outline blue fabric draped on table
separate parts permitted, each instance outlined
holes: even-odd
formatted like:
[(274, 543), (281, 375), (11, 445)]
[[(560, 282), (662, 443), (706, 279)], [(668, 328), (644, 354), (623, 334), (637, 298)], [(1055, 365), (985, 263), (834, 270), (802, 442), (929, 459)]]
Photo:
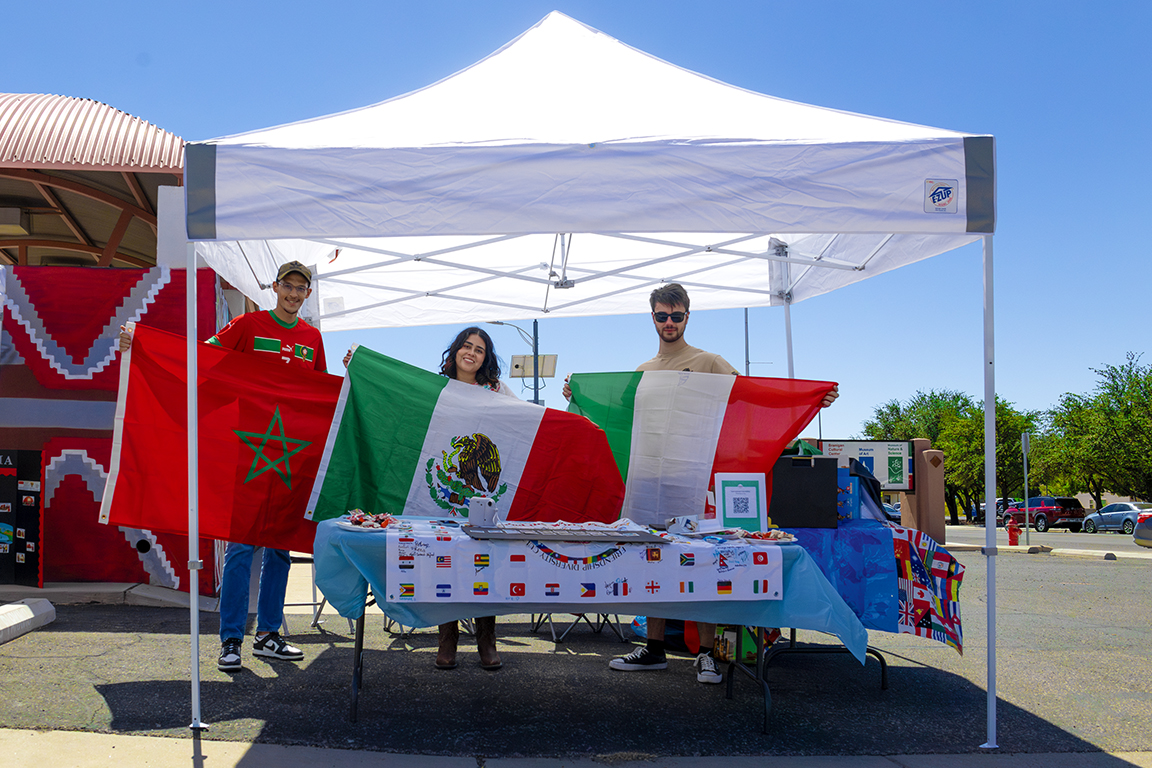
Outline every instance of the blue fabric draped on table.
[[(314, 547), (316, 582), (330, 604), (345, 618), (358, 619), (363, 615), (369, 586), (380, 599), (379, 606), (389, 618), (409, 626), (426, 627), (457, 619), (497, 614), (558, 613), (623, 613), (629, 615), (651, 615), (724, 624), (805, 629), (833, 633), (860, 662), (864, 662), (868, 636), (864, 626), (806, 551), (797, 545), (780, 545), (783, 562), (783, 599), (654, 602), (588, 603), (475, 602), (454, 599), (448, 602), (386, 602), (382, 597), (387, 595), (386, 566), (388, 533), (341, 528), (338, 520), (327, 520), (318, 524)], [(675, 558), (676, 543), (662, 545)]]
[(899, 631), (898, 623), (899, 601), (897, 591), (896, 561), (894, 555), (892, 529), (883, 523), (871, 520), (842, 520), (836, 529), (806, 528), (788, 529), (818, 565), (824, 574), (867, 628), (894, 633)]

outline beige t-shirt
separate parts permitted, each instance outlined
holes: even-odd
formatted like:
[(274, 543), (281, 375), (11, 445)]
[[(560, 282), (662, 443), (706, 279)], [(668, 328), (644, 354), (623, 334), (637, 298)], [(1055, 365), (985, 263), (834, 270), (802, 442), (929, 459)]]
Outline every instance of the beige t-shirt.
[(669, 355), (660, 354), (638, 366), (636, 371), (686, 371), (738, 375), (737, 370), (721, 356), (687, 345), (676, 353)]

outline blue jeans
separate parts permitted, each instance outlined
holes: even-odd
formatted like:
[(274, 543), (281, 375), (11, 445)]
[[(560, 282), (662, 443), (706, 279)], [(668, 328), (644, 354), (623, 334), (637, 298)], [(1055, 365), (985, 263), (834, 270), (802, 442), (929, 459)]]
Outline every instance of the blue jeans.
[[(250, 599), (249, 592), (253, 554), (256, 548), (252, 545), (229, 543), (225, 552), (219, 607), (221, 641), (231, 638), (244, 638)], [(278, 631), (283, 622), (285, 596), (291, 560), (289, 552), (284, 550), (265, 548), (261, 569), (257, 607), (257, 632), (267, 632)]]

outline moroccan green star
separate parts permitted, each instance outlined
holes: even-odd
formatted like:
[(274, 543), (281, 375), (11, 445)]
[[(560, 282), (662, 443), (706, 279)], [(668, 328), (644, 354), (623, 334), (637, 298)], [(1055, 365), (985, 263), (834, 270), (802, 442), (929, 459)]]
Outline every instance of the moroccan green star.
[[(283, 421), (277, 404), (273, 417), (264, 433), (247, 432), (239, 430), (232, 430), (256, 453), (244, 484), (269, 470), (275, 471), (290, 489), (291, 487), (291, 470), (289, 459), (310, 445), (311, 441), (288, 438), (285, 434)], [(265, 454), (265, 447), (270, 443), (280, 443), (282, 455), (274, 460)], [(261, 467), (261, 461), (267, 463)]]

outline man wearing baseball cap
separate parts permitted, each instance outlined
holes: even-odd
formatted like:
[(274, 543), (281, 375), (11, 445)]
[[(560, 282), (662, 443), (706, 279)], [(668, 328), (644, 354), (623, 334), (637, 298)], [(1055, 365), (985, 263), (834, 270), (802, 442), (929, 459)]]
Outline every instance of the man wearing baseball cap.
[[(326, 371), (325, 352), (320, 332), (297, 315), (311, 292), (312, 271), (299, 261), (290, 261), (279, 267), (273, 289), (276, 295), (276, 307), (269, 311), (250, 312), (237, 317), (207, 342), (307, 370)], [(255, 546), (233, 542), (228, 544), (225, 554), (219, 604), (221, 649), (217, 665), (221, 671), (233, 672), (243, 669), (240, 652), (248, 617), (250, 576)], [(264, 658), (295, 661), (303, 660), (303, 653), (282, 638), (278, 631), (283, 622), (284, 603), (291, 560), (289, 551), (264, 548), (257, 606), (257, 620), (253, 654)], [(126, 351), (131, 341), (131, 333), (121, 328), (120, 351)]]
[[(273, 288), (278, 302), (274, 310), (253, 312), (238, 316), (208, 342), (279, 361), (285, 364), (309, 370), (326, 371), (324, 347), (320, 332), (297, 315), (310, 293), (312, 274), (308, 267), (297, 261), (290, 261), (280, 266)], [(219, 605), (221, 650), (217, 665), (220, 670), (230, 672), (242, 670), (240, 651), (248, 617), (250, 576), (255, 546), (233, 542), (228, 545), (225, 554)], [(289, 552), (265, 547), (263, 556), (257, 605), (257, 622), (252, 654), (265, 658), (295, 661), (303, 660), (302, 651), (286, 642), (277, 632), (282, 624), (287, 583), (291, 561)]]

